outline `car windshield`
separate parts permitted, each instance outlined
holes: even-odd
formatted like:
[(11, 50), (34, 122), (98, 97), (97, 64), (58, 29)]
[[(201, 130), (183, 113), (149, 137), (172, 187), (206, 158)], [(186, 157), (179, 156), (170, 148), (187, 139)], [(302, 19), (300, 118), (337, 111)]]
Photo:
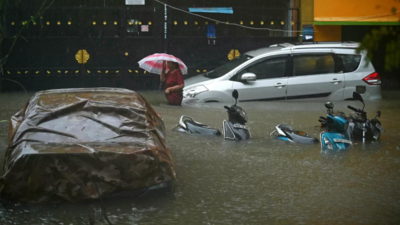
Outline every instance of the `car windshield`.
[(208, 78), (216, 78), (220, 77), (224, 75), (236, 67), (253, 57), (246, 55), (242, 55), (217, 68), (203, 75)]

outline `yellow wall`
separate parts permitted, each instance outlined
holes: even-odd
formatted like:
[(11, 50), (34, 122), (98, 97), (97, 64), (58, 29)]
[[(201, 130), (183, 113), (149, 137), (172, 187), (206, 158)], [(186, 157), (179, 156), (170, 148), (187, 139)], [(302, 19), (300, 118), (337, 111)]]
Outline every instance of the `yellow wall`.
[[(398, 22), (400, 19), (400, 1), (396, 0), (329, 0), (314, 0), (314, 21), (347, 21), (370, 22), (377, 22), (381, 21), (390, 22)], [(393, 14), (392, 9), (397, 8), (396, 14)]]
[(320, 26), (316, 25), (315, 27), (314, 25), (314, 41), (318, 42), (327, 41), (341, 41), (341, 26), (339, 25), (324, 25)]

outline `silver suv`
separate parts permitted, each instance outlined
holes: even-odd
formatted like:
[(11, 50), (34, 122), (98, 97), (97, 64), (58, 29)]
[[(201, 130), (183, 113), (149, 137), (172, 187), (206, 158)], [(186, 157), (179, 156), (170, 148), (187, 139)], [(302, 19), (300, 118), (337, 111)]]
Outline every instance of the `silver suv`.
[(360, 44), (352, 42), (336, 43), (289, 44), (285, 43), (250, 51), (210, 72), (190, 78), (185, 80), (184, 97), (184, 102), (192, 101), (209, 102), (232, 102), (231, 94), (233, 89), (239, 90), (239, 102), (252, 101), (307, 99), (342, 100), (351, 99), (354, 91), (360, 93), (364, 100), (377, 100), (381, 99), (380, 77), (366, 56), (366, 52), (356, 53), (356, 49)]

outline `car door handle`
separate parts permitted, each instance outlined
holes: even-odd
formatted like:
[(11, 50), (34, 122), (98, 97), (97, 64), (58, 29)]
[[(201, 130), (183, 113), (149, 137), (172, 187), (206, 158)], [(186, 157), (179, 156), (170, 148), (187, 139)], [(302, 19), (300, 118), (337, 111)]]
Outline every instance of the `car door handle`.
[(274, 85), (275, 87), (280, 88), (287, 86), (285, 85), (280, 83), (276, 83), (278, 84)]
[(335, 78), (336, 79), (334, 79), (330, 82), (336, 84), (341, 82), (341, 80), (339, 80)]

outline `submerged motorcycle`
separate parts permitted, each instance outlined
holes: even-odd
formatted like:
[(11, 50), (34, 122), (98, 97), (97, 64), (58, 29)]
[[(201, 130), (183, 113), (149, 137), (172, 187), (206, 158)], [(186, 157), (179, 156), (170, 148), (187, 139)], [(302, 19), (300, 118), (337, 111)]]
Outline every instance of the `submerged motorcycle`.
[[(326, 101), (325, 106), (327, 110), (327, 116), (338, 116), (347, 120), (347, 118), (344, 112), (340, 111), (334, 111), (334, 107), (333, 103), (329, 102), (327, 102)], [(322, 128), (326, 128), (327, 126), (327, 117), (324, 117), (320, 116), (318, 121), (320, 122), (320, 127)]]
[(320, 134), (321, 151), (328, 150), (341, 150), (349, 148), (352, 144), (351, 139), (352, 132), (354, 125), (352, 122), (350, 125), (346, 118), (344, 118), (344, 114), (334, 114), (333, 111), (334, 106), (332, 102), (328, 102), (324, 104), (327, 109), (328, 114), (326, 118), (321, 116), (319, 121), (323, 125), (327, 127), (327, 131), (322, 131)]
[(361, 95), (353, 91), (353, 98), (362, 102), (363, 103), (363, 107), (361, 110), (356, 108), (349, 105), (347, 107), (355, 112), (350, 116), (349, 120), (354, 123), (354, 128), (352, 134), (352, 138), (355, 140), (362, 141), (364, 143), (368, 140), (374, 141), (378, 141), (382, 132), (385, 132), (384, 128), (382, 127), (381, 122), (376, 118), (381, 116), (381, 112), (378, 111), (376, 116), (371, 120), (367, 119), (367, 114), (364, 110), (365, 104)]
[[(246, 140), (251, 138), (251, 135), (249, 127), (245, 125), (247, 123), (248, 119), (246, 112), (239, 106), (237, 106), (237, 100), (239, 96), (237, 90), (234, 90), (231, 97), (235, 98), (235, 104), (230, 107), (224, 106), (228, 113), (228, 120), (223, 120), (223, 134), (225, 139), (232, 140)], [(208, 135), (221, 136), (221, 132), (217, 129), (208, 126), (199, 122), (195, 121), (192, 117), (183, 115), (180, 119), (179, 124), (173, 130), (189, 134), (197, 134)]]
[(311, 144), (319, 143), (318, 139), (316, 138), (311, 137), (306, 133), (307, 132), (294, 130), (293, 128), (286, 124), (281, 124), (277, 125), (275, 130), (269, 135), (278, 139), (294, 143)]

